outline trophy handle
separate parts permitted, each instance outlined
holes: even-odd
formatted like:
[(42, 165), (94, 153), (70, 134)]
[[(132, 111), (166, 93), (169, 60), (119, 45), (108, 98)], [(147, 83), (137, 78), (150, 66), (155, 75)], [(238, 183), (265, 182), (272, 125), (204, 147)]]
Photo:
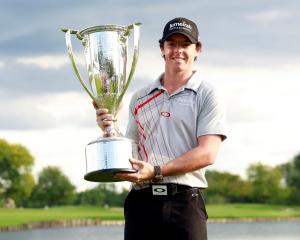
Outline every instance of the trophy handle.
[(133, 28), (134, 34), (134, 42), (133, 57), (130, 71), (124, 88), (117, 101), (117, 108), (118, 108), (120, 104), (125, 93), (126, 92), (133, 75), (135, 71), (138, 59), (139, 52), (140, 36), (140, 27), (141, 23), (135, 23), (127, 27), (128, 31), (125, 35), (129, 35), (129, 33)]
[(77, 37), (81, 40), (83, 39), (78, 35), (78, 31), (73, 30), (69, 29), (62, 29), (63, 32), (65, 32), (65, 36), (67, 49), (68, 53), (70, 59), (74, 70), (81, 84), (86, 91), (92, 99), (96, 102), (96, 99), (91, 92), (86, 86), (83, 81), (80, 73), (78, 68), (77, 67), (74, 56), (72, 48), (71, 35), (72, 34), (76, 34)]

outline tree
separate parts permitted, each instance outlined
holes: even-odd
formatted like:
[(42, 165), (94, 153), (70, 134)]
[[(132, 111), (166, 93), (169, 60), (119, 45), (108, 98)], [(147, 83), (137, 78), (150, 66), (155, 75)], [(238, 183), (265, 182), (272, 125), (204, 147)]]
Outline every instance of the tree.
[(254, 202), (265, 203), (281, 203), (285, 201), (287, 190), (281, 185), (282, 176), (280, 171), (278, 167), (272, 167), (265, 165), (261, 163), (254, 163), (249, 166), (247, 170), (248, 179), (252, 185), (252, 198)]
[(240, 176), (232, 174), (225, 172), (211, 171), (207, 171), (206, 176), (209, 186), (205, 191), (205, 195), (207, 203), (212, 203), (235, 202), (245, 202), (249, 200), (251, 192), (250, 184), (240, 178)]
[(289, 162), (280, 166), (281, 171), (283, 175), (284, 180), (286, 184), (289, 188), (290, 189), (290, 193), (288, 199), (289, 203), (294, 204), (300, 204), (300, 153), (299, 153)]
[(99, 187), (103, 192), (105, 197), (104, 198), (104, 204), (108, 206), (123, 206), (125, 199), (128, 193), (128, 190), (124, 189), (120, 192), (117, 191), (116, 186), (115, 184), (100, 184)]
[(64, 205), (71, 204), (73, 200), (75, 191), (75, 187), (72, 185), (68, 179), (62, 172), (58, 167), (48, 166), (43, 169), (40, 173), (38, 178), (38, 182), (33, 191), (32, 198), (32, 206), (35, 207), (53, 206), (60, 205)]
[(128, 190), (123, 189), (122, 192), (117, 192), (115, 184), (99, 184), (99, 185), (92, 189), (86, 190), (77, 194), (76, 199), (74, 202), (77, 205), (83, 204), (86, 205), (111, 206), (123, 206), (126, 197), (128, 193)]
[(104, 206), (104, 194), (102, 190), (101, 190), (99, 187), (99, 186), (92, 189), (90, 189), (77, 193), (75, 201), (74, 200), (75, 205), (87, 205), (100, 206)]
[(19, 205), (23, 204), (28, 199), (31, 194), (34, 185), (34, 181), (33, 177), (31, 173), (31, 169), (34, 162), (33, 158), (29, 151), (23, 146), (19, 144), (10, 144), (6, 141), (0, 138), (0, 196), (4, 203), (10, 199), (12, 199)]

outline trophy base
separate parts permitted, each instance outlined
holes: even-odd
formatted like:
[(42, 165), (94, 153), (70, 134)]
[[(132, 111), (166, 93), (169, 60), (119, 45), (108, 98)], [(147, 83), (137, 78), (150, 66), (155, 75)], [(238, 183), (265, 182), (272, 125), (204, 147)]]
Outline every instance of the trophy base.
[(136, 153), (138, 148), (136, 143), (132, 140), (124, 137), (106, 137), (104, 138), (99, 138), (96, 140), (91, 142), (87, 145), (85, 150), (86, 160), (86, 173), (83, 178), (88, 181), (97, 182), (114, 182), (125, 181), (115, 178), (114, 179), (114, 174), (120, 172), (124, 172), (131, 173), (138, 172), (134, 169), (129, 161), (130, 158), (137, 158), (138, 154)]
[(112, 169), (99, 170), (91, 172), (90, 172), (84, 175), (84, 179), (88, 181), (95, 182), (116, 182), (125, 181), (115, 178), (114, 179), (114, 174), (117, 173), (133, 173), (137, 172), (137, 170), (126, 168), (116, 168)]

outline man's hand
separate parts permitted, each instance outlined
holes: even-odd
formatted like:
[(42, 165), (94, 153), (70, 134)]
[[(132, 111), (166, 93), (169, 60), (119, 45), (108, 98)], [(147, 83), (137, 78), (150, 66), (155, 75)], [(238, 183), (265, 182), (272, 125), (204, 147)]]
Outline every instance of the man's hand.
[(115, 178), (127, 181), (134, 182), (139, 184), (143, 182), (144, 181), (151, 180), (153, 179), (155, 174), (154, 171), (154, 167), (150, 164), (144, 161), (142, 161), (135, 159), (129, 159), (130, 163), (131, 163), (133, 168), (137, 170), (137, 172), (135, 173), (116, 173), (114, 176)]
[(108, 113), (108, 109), (104, 108), (99, 108), (95, 102), (93, 100), (93, 105), (96, 111), (96, 121), (98, 125), (103, 131), (108, 127), (112, 125), (113, 121), (113, 115)]

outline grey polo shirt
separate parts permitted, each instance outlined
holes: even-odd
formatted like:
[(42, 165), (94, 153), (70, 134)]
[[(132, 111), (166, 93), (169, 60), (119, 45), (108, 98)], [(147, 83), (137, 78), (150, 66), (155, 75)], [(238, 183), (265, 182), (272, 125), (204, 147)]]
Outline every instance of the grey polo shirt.
[[(151, 85), (140, 90), (134, 94), (131, 100), (128, 125), (127, 129), (126, 136), (137, 141), (139, 148), (139, 159), (148, 162), (153, 165), (161, 165), (180, 156), (186, 152), (198, 146), (197, 137), (210, 134), (214, 134), (221, 135), (225, 140), (225, 113), (223, 105), (219, 99), (214, 88), (209, 84), (201, 80), (198, 71), (195, 72), (186, 85), (177, 90), (170, 95), (161, 84), (162, 75)], [(164, 182), (182, 184), (196, 187), (207, 188), (207, 183), (205, 176), (205, 168), (188, 173), (164, 178)]]

